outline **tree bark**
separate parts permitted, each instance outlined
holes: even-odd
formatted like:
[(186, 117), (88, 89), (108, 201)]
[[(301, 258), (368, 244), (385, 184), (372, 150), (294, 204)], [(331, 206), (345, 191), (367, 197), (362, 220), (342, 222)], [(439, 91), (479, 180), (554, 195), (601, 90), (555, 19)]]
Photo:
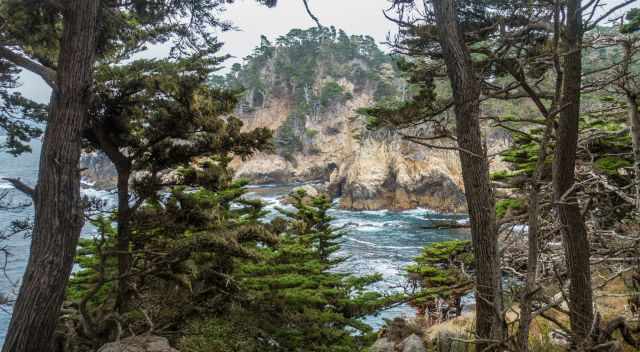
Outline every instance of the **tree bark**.
[(623, 77), (620, 83), (620, 87), (624, 93), (627, 102), (628, 122), (631, 132), (633, 150), (634, 166), (634, 181), (635, 199), (634, 203), (636, 210), (640, 210), (640, 114), (638, 102), (638, 93), (637, 89), (632, 83), (628, 81), (628, 77), (631, 73), (630, 68), (633, 58), (633, 43), (632, 38), (622, 42), (623, 52), (622, 71)]
[(34, 352), (49, 351), (53, 349), (52, 340), (72, 268), (77, 244), (83, 224), (83, 211), (80, 193), (80, 172), (78, 166), (81, 147), (81, 134), (88, 110), (88, 101), (95, 59), (96, 37), (96, 23), (98, 8), (98, 0), (68, 0), (63, 15), (63, 32), (57, 70), (57, 91), (53, 92), (40, 161), (37, 185), (34, 198), (35, 218), (30, 255), (5, 342), (2, 352)]
[(129, 182), (132, 166), (131, 160), (124, 154), (120, 150), (109, 134), (108, 127), (101, 125), (93, 127), (93, 131), (102, 150), (114, 165), (117, 172), (117, 191), (118, 197), (117, 220), (117, 232), (116, 245), (118, 265), (118, 291), (116, 305), (117, 310), (121, 313), (127, 311), (130, 291), (129, 280), (126, 276), (129, 273), (131, 264), (130, 244), (131, 240), (130, 235), (131, 208), (129, 202)]
[(547, 157), (547, 149), (552, 131), (552, 124), (550, 116), (545, 116), (547, 125), (540, 145), (540, 149), (538, 153), (538, 158), (532, 179), (528, 202), (528, 252), (527, 269), (525, 285), (520, 302), (520, 319), (518, 327), (517, 343), (520, 352), (529, 352), (529, 346), (528, 342), (530, 327), (532, 319), (532, 302), (537, 289), (536, 285), (538, 265), (539, 245), (538, 241), (539, 225), (539, 213), (540, 183), (544, 169), (545, 161)]
[(569, 0), (567, 4), (566, 17), (566, 29), (563, 43), (564, 48), (563, 73), (564, 74), (561, 110), (557, 131), (557, 141), (553, 166), (553, 184), (555, 204), (562, 230), (566, 262), (570, 281), (569, 290), (569, 304), (571, 327), (575, 345), (580, 350), (586, 346), (593, 320), (591, 276), (589, 261), (590, 247), (587, 233), (574, 187), (575, 179), (575, 170), (580, 108), (582, 66), (581, 62), (582, 22), (580, 0)]
[(118, 186), (117, 240), (118, 262), (118, 272), (119, 276), (118, 285), (118, 295), (116, 305), (118, 309), (121, 313), (125, 312), (128, 308), (129, 296), (130, 290), (129, 285), (129, 281), (126, 275), (130, 271), (131, 257), (129, 252), (130, 246), (130, 217), (129, 194), (129, 185), (130, 167), (118, 168)]
[(479, 117), (480, 111), (480, 82), (474, 73), (470, 53), (465, 43), (462, 31), (458, 24), (454, 0), (437, 0), (433, 2), (440, 43), (442, 48), (453, 93), (456, 119), (456, 129), (466, 197), (469, 211), (476, 269), (476, 332), (478, 340), (476, 351), (496, 350), (490, 340), (501, 341), (504, 335), (504, 327), (502, 319), (501, 276), (495, 208), (495, 199), (489, 176), (489, 163), (482, 139)]
[(631, 133), (633, 150), (634, 166), (634, 178), (635, 204), (636, 210), (640, 210), (640, 113), (637, 98), (637, 96), (633, 94), (627, 94), (626, 96), (628, 113), (628, 122), (631, 128)]

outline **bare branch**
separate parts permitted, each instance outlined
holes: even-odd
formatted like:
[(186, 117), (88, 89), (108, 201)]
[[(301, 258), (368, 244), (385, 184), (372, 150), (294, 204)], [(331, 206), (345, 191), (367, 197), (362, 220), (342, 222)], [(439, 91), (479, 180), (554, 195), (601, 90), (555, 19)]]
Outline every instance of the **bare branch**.
[(3, 58), (18, 66), (38, 75), (54, 90), (57, 90), (56, 79), (56, 72), (53, 70), (40, 64), (21, 55), (4, 46), (0, 46), (0, 58)]
[(614, 6), (594, 21), (587, 26), (587, 30), (590, 30), (596, 27), (601, 21), (605, 19), (618, 10), (632, 4), (638, 0), (627, 0), (625, 1), (615, 6)]
[(2, 178), (5, 180), (9, 182), (18, 190), (22, 192), (28, 196), (32, 198), (35, 196), (35, 190), (22, 182), (19, 178)]
[(308, 2), (308, 0), (303, 0), (304, 5), (307, 12), (310, 17), (314, 20), (318, 27), (318, 28), (322, 29), (323, 27), (318, 18), (319, 17), (316, 17), (310, 9)]

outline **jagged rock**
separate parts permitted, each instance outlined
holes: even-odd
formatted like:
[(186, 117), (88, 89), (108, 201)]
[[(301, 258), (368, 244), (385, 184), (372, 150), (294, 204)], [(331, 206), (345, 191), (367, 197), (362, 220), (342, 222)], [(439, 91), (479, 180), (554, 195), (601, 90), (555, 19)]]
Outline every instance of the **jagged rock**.
[(402, 352), (426, 352), (426, 349), (423, 342), (421, 338), (415, 334), (412, 334), (402, 341), (399, 347), (400, 347)]
[(117, 341), (105, 344), (97, 352), (179, 352), (179, 351), (171, 347), (167, 339), (163, 337), (149, 335), (144, 336), (134, 336)]

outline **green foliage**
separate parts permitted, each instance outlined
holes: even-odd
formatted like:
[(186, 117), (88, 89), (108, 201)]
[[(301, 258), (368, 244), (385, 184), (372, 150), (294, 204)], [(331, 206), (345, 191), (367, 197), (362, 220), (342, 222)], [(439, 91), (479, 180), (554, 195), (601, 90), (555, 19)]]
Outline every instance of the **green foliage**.
[[(151, 200), (139, 210), (133, 221), (131, 242), (133, 267), (131, 273), (136, 290), (135, 305), (149, 310), (152, 321), (159, 324), (181, 324), (196, 311), (206, 315), (222, 314), (234, 300), (239, 288), (232, 276), (235, 258), (241, 258), (251, 261), (259, 257), (259, 247), (275, 244), (275, 238), (258, 220), (263, 214), (259, 204), (241, 199), (244, 183), (235, 183), (209, 188), (201, 187), (194, 191), (189, 191), (181, 187), (173, 188), (168, 195)], [(78, 301), (89, 298), (88, 312), (93, 315), (113, 310), (116, 303), (113, 281), (117, 267), (112, 252), (117, 233), (110, 224), (113, 219), (104, 218), (97, 221), (101, 236), (96, 239), (82, 241), (77, 257), (79, 268), (71, 280), (68, 299)], [(137, 309), (133, 309), (124, 316), (127, 325), (133, 328), (144, 326), (145, 319)]]
[(519, 176), (525, 173), (525, 170), (512, 171), (506, 170), (502, 170), (491, 173), (491, 179), (496, 181), (500, 181), (507, 180), (513, 177), (518, 176)]
[(293, 162), (295, 161), (294, 154), (303, 150), (303, 142), (302, 138), (305, 132), (305, 116), (298, 113), (292, 113), (287, 118), (283, 124), (276, 130), (274, 141), (274, 144), (279, 155), (283, 156), (287, 160)]
[(308, 202), (305, 192), (301, 191), (292, 195), (296, 211), (281, 210), (287, 218), (278, 246), (261, 248), (261, 255), (264, 261), (247, 263), (239, 268), (238, 274), (240, 278), (242, 290), (247, 296), (248, 306), (242, 307), (247, 311), (241, 315), (253, 317), (256, 335), (268, 336), (272, 341), (262, 341), (260, 351), (359, 351), (370, 342), (370, 328), (357, 319), (361, 316), (370, 313), (399, 297), (384, 297), (366, 290), (366, 286), (381, 279), (379, 275), (357, 277), (335, 272), (335, 266), (344, 259), (337, 255), (342, 234), (330, 227), (331, 217), (326, 214), (331, 202), (325, 197), (316, 198)]
[(634, 33), (640, 29), (640, 8), (634, 8), (630, 10), (625, 14), (625, 19), (626, 21), (621, 29), (621, 33)]
[[(80, 270), (73, 275), (67, 299), (80, 307), (78, 314), (92, 326), (93, 333), (72, 343), (83, 348), (104, 342), (116, 328), (107, 318), (115, 309), (120, 313), (120, 323), (135, 332), (144, 331), (148, 319), (158, 324), (171, 324), (179, 329), (196, 312), (213, 316), (224, 313), (234, 303), (238, 288), (232, 277), (237, 257), (250, 261), (258, 258), (258, 246), (274, 245), (275, 238), (259, 220), (263, 214), (260, 203), (243, 199), (245, 182), (234, 182), (228, 165), (233, 156), (246, 157), (259, 150), (268, 150), (271, 133), (265, 129), (243, 132), (240, 120), (229, 115), (236, 103), (236, 92), (208, 86), (208, 77), (212, 69), (211, 60), (199, 56), (186, 59), (137, 60), (125, 65), (99, 67), (95, 75), (94, 100), (85, 136), (85, 148), (104, 151), (116, 166), (118, 173), (126, 176), (138, 172), (137, 176), (131, 178), (130, 188), (119, 186), (118, 192), (131, 201), (128, 207), (121, 204), (113, 214), (94, 220), (100, 236), (95, 239), (82, 241), (77, 260)], [(130, 304), (122, 305), (120, 282), (122, 254), (126, 254), (131, 264), (126, 273), (131, 292), (124, 291)]]
[(259, 343), (255, 338), (255, 331), (252, 331), (254, 321), (252, 317), (244, 316), (232, 310), (227, 316), (218, 318), (209, 318), (197, 319), (189, 323), (185, 329), (185, 336), (181, 338), (177, 346), (181, 351), (198, 352), (226, 352), (230, 351), (239, 352), (251, 352), (260, 351)]
[(413, 303), (424, 311), (435, 311), (436, 300), (440, 299), (447, 300), (450, 306), (455, 308), (458, 316), (461, 312), (461, 298), (473, 289), (473, 282), (466, 272), (473, 270), (473, 255), (471, 251), (471, 242), (455, 240), (429, 244), (423, 248), (422, 253), (414, 259), (415, 263), (410, 265), (405, 268), (409, 275), (409, 279), (422, 289)]
[(320, 132), (314, 129), (311, 129), (307, 128), (305, 131), (305, 135), (309, 138), (313, 139), (319, 133)]
[[(263, 102), (273, 98), (286, 99), (292, 103), (291, 113), (275, 133), (274, 143), (278, 154), (291, 162), (295, 162), (295, 154), (307, 149), (303, 148), (306, 120), (327, 114), (365, 90), (379, 99), (387, 99), (398, 95), (396, 67), (392, 63), (391, 58), (379, 49), (373, 38), (366, 36), (348, 35), (343, 31), (330, 27), (319, 28), (315, 27), (305, 30), (295, 29), (271, 42), (263, 36), (260, 44), (253, 53), (245, 58), (243, 64), (235, 64), (226, 76), (212, 76), (209, 81), (216, 86), (246, 91), (241, 99), (242, 112), (249, 112), (263, 104), (256, 104), (255, 93), (259, 92)], [(353, 88), (347, 89), (337, 82), (348, 81)]]
[(343, 103), (348, 100), (352, 97), (351, 93), (345, 92), (344, 88), (337, 83), (332, 81), (325, 84), (322, 88), (320, 94), (320, 103), (322, 107), (327, 108), (339, 104)]
[(594, 164), (595, 169), (606, 174), (611, 175), (617, 175), (620, 169), (625, 168), (631, 167), (633, 165), (631, 161), (619, 157), (613, 156), (604, 156), (596, 160)]
[[(383, 99), (370, 107), (359, 109), (358, 112), (365, 121), (367, 127), (372, 130), (384, 128), (401, 128), (414, 125), (426, 117), (431, 116), (435, 111), (439, 109), (441, 103), (437, 99), (433, 77), (426, 63), (418, 60), (414, 61), (409, 61), (402, 59), (397, 59), (396, 65), (406, 78), (412, 93), (408, 100), (401, 100), (399, 97), (394, 99), (390, 98)], [(380, 87), (381, 91), (375, 93), (381, 97), (387, 96), (386, 92), (383, 92), (384, 88)]]
[(13, 65), (7, 61), (0, 59), (0, 131), (3, 131), (5, 136), (0, 142), (0, 151), (5, 151), (16, 156), (24, 152), (30, 152), (31, 149), (28, 143), (34, 138), (41, 136), (42, 132), (41, 126), (46, 119), (48, 106), (36, 103), (24, 97), (18, 92), (11, 92), (18, 86), (17, 77), (19, 70)]
[(526, 204), (525, 200), (517, 198), (510, 198), (508, 199), (503, 199), (496, 202), (496, 215), (498, 219), (502, 218), (506, 215), (510, 213), (517, 213), (515, 214), (522, 213), (526, 208)]

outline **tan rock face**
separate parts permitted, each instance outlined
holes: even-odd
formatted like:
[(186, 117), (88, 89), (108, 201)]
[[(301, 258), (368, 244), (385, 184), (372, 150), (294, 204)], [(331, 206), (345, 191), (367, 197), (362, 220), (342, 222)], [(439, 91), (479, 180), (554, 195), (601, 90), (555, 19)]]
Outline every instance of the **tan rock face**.
[[(424, 207), (440, 211), (455, 212), (464, 210), (464, 198), (459, 164), (456, 152), (431, 149), (409, 144), (391, 136), (358, 136), (365, 132), (361, 122), (354, 118), (357, 109), (372, 104), (372, 96), (366, 92), (362, 92), (346, 103), (335, 107), (326, 113), (307, 117), (304, 129), (314, 132), (312, 137), (305, 139), (302, 151), (294, 155), (294, 160), (288, 160), (276, 154), (260, 154), (246, 161), (234, 160), (232, 166), (236, 171), (236, 177), (247, 178), (257, 183), (283, 183), (295, 181), (322, 180), (328, 182), (329, 192), (334, 196), (341, 197), (340, 205), (344, 208), (360, 210), (391, 209), (399, 210)], [(268, 127), (275, 130), (282, 124), (292, 108), (278, 99), (271, 99), (264, 107), (250, 114), (240, 114), (241, 119), (245, 122), (245, 128)], [(345, 82), (343, 86), (347, 91), (352, 88)]]
[(390, 143), (371, 140), (362, 145), (353, 162), (341, 164), (341, 169), (334, 172), (330, 181), (330, 189), (340, 196), (342, 207), (361, 210), (371, 210), (384, 208), (398, 210), (425, 207), (435, 210), (449, 212), (463, 211), (465, 204), (458, 163), (452, 152), (431, 150), (424, 154), (403, 142), (397, 141)]

